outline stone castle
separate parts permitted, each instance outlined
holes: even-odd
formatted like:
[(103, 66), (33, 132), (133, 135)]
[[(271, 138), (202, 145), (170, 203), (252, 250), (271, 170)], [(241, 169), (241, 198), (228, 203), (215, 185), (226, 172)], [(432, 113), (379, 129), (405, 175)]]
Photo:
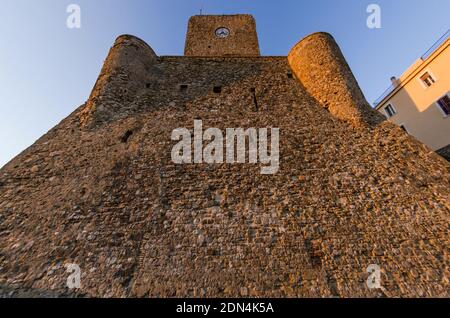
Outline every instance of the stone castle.
[[(260, 56), (255, 20), (249, 15), (193, 16), (189, 22), (184, 56), (159, 56), (143, 41), (131, 35), (119, 36), (111, 49), (88, 101), (0, 170), (0, 295), (11, 297), (19, 295), (65, 295), (107, 297), (448, 297), (448, 255), (449, 163), (438, 155), (389, 122), (368, 105), (334, 38), (326, 33), (315, 33), (297, 43), (287, 56)], [(171, 132), (178, 127), (193, 127), (194, 119), (202, 119), (204, 127), (280, 127), (280, 171), (273, 175), (261, 175), (259, 164), (218, 164), (176, 165), (171, 160)], [(77, 264), (81, 270), (81, 289), (68, 289), (66, 264)], [(380, 266), (380, 288), (372, 288), (367, 284), (370, 265)]]

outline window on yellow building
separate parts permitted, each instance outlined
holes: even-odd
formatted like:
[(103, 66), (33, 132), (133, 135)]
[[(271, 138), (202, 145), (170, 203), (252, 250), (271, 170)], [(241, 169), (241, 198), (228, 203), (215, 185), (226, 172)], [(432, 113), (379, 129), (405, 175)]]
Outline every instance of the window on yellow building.
[(445, 97), (440, 98), (437, 102), (438, 105), (445, 116), (449, 116), (450, 114), (450, 99), (448, 95), (443, 96)]
[(424, 84), (428, 87), (432, 86), (436, 81), (435, 80), (432, 75), (429, 72), (425, 72), (420, 78)]
[(384, 109), (385, 112), (388, 118), (389, 118), (395, 115), (396, 113), (396, 112), (393, 106), (391, 105), (393, 104), (388, 104)]
[(408, 131), (405, 125), (403, 124), (401, 124), (400, 127), (401, 129), (408, 133)]

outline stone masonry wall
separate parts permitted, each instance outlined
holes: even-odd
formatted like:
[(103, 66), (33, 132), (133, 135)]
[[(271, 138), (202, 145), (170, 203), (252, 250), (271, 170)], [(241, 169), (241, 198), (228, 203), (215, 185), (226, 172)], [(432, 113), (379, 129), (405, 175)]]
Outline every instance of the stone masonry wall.
[[(47, 294), (67, 295), (65, 263), (77, 263), (82, 269), (82, 289), (73, 295), (99, 296), (222, 297), (317, 297), (448, 296), (447, 237), (449, 202), (449, 163), (389, 122), (357, 125), (333, 115), (294, 77), (286, 57), (225, 58), (155, 57), (144, 47), (137, 47), (137, 54), (148, 55), (149, 74), (128, 73), (134, 93), (125, 103), (117, 92), (123, 89), (122, 73), (102, 73), (92, 96), (104, 96), (93, 103), (93, 97), (34, 144), (0, 170), (0, 286), (7, 286), (7, 290), (37, 290)], [(261, 175), (258, 164), (176, 165), (171, 162), (171, 130), (181, 127), (192, 129), (194, 119), (202, 119), (204, 128), (280, 127), (280, 171), (274, 175)], [(371, 263), (381, 266), (383, 290), (371, 290), (366, 286), (367, 268)], [(352, 95), (340, 89), (342, 107), (354, 107), (343, 103)], [(221, 94), (213, 92), (214, 86), (222, 86)]]

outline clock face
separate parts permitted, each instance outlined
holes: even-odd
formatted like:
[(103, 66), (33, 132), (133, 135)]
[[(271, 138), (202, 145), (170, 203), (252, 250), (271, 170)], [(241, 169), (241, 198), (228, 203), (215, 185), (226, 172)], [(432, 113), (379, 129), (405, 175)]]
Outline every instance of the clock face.
[(222, 27), (218, 28), (215, 32), (215, 35), (219, 38), (225, 38), (229, 36), (230, 35), (230, 31), (229, 29), (224, 27)]

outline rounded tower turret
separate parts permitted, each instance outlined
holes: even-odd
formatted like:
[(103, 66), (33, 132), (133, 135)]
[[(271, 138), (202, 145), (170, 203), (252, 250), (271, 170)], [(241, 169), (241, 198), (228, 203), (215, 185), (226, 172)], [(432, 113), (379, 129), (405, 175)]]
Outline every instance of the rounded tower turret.
[(330, 34), (321, 32), (312, 34), (303, 39), (295, 45), (288, 55), (288, 60), (292, 70), (310, 95), (314, 97), (320, 104), (329, 110), (332, 115), (355, 126), (359, 126), (376, 125), (384, 120), (383, 116), (371, 108), (364, 96), (354, 76), (334, 38)]
[(104, 63), (102, 69), (88, 100), (80, 116), (81, 123), (85, 125), (91, 122), (101, 122), (119, 116), (122, 110), (132, 104), (141, 91), (145, 89), (147, 84), (153, 82), (158, 74), (154, 69), (154, 66), (157, 62), (158, 57), (150, 46), (142, 40), (134, 36), (128, 35), (122, 35), (117, 38)]

